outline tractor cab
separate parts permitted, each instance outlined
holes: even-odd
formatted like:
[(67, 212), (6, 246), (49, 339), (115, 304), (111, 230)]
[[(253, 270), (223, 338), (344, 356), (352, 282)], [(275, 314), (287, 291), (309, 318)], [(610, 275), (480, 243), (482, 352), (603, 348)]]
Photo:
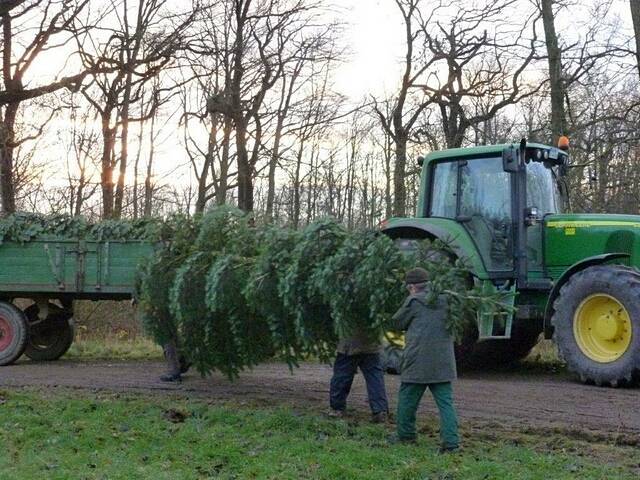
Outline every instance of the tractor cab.
[(497, 290), (510, 294), (505, 296), (518, 310), (518, 315), (506, 314), (506, 318), (497, 318), (492, 310), (477, 312), (477, 331), (473, 334), (477, 340), (490, 341), (481, 345), (491, 355), (499, 351), (498, 356), (516, 358), (526, 353), (535, 343), (542, 329), (546, 296), (552, 285), (544, 267), (544, 221), (546, 216), (558, 214), (564, 203), (559, 187), (567, 155), (559, 149), (539, 144), (528, 144), (524, 142), (513, 144), (454, 149), (433, 152), (418, 162), (422, 165), (420, 195), (415, 218), (390, 219), (383, 228), (386, 233), (397, 240), (402, 248), (410, 249), (417, 239), (426, 238), (439, 239), (450, 245), (458, 257), (464, 259), (470, 268), (476, 285), (486, 291)]
[[(512, 145), (449, 150), (447, 156), (438, 155), (434, 158), (427, 157), (423, 165), (422, 200), (417, 217), (448, 220), (460, 224), (473, 243), (487, 276), (495, 280), (520, 278), (521, 283), (528, 283), (529, 272), (533, 278), (543, 277), (542, 220), (546, 215), (560, 213), (563, 203), (559, 187), (560, 170), (564, 164), (566, 155), (558, 149), (536, 144), (524, 144), (519, 147)], [(527, 265), (517, 264), (522, 257)]]

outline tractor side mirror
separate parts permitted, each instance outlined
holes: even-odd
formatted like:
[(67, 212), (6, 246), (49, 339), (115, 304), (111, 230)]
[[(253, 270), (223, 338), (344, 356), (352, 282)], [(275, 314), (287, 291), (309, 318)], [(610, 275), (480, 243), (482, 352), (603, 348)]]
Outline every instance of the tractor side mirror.
[(518, 171), (518, 156), (516, 150), (513, 146), (509, 146), (502, 151), (503, 170), (506, 172), (514, 173)]
[(422, 167), (424, 163), (424, 159), (425, 160), (423, 156), (419, 156), (417, 159), (417, 162), (420, 167)]
[(540, 212), (538, 208), (534, 206), (525, 209), (525, 224), (528, 226), (532, 226), (537, 224), (540, 222), (541, 218)]

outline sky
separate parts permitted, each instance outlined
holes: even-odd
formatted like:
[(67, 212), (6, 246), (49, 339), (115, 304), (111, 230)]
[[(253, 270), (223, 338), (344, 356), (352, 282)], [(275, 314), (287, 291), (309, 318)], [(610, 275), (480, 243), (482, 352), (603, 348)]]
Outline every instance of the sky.
[(339, 90), (350, 97), (356, 99), (362, 96), (363, 92), (378, 93), (392, 88), (398, 83), (400, 74), (399, 63), (404, 49), (402, 20), (394, 0), (340, 0), (338, 3), (343, 5), (347, 12), (346, 19), (348, 23), (345, 32), (345, 42), (350, 51), (350, 57), (337, 72), (336, 83)]
[[(342, 37), (349, 56), (336, 71), (335, 80), (336, 90), (348, 96), (354, 104), (368, 95), (378, 95), (394, 91), (400, 79), (404, 49), (404, 32), (402, 19), (394, 0), (331, 0), (341, 10), (340, 17), (345, 23)], [(177, 142), (175, 135), (170, 135), (158, 148), (159, 163), (167, 162), (166, 171), (171, 171), (178, 157), (187, 162), (182, 145)], [(580, 31), (578, 26), (586, 11), (564, 10), (557, 19), (559, 31), (567, 32), (567, 25), (573, 24), (577, 27), (572, 31)], [(630, 24), (628, 9), (628, 0), (614, 0), (614, 11), (621, 16), (624, 26), (628, 28)], [(51, 64), (38, 66), (51, 72)], [(431, 5), (431, 0), (423, 0), (425, 7)], [(593, 4), (603, 0), (591, 0)], [(60, 178), (62, 184), (67, 180)]]

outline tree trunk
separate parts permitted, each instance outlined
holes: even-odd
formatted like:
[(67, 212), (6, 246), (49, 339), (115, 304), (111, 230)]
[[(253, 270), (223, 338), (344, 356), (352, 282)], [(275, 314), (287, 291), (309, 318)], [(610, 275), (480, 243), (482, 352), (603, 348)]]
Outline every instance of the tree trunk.
[(304, 142), (300, 142), (296, 160), (296, 165), (293, 184), (293, 200), (292, 223), (293, 228), (297, 228), (299, 226), (300, 218), (300, 175), (302, 158), (304, 146)]
[(566, 118), (564, 105), (565, 89), (562, 76), (562, 64), (561, 51), (558, 45), (558, 40), (555, 28), (553, 10), (553, 0), (541, 0), (542, 15), (548, 56), (550, 84), (551, 92), (551, 108), (552, 112), (551, 125), (553, 144), (556, 145), (560, 136), (566, 134)]
[[(139, 194), (138, 190), (139, 186), (138, 184), (139, 164), (141, 156), (143, 140), (144, 136), (144, 127), (145, 123), (144, 121), (140, 123), (138, 138), (138, 144), (135, 161), (134, 161), (133, 184), (133, 200), (133, 218), (137, 219), (139, 215)], [(142, 110), (144, 112), (144, 104)]]
[(121, 135), (121, 145), (118, 180), (115, 194), (114, 218), (121, 218), (122, 214), (124, 198), (124, 188), (125, 178), (128, 160), (128, 144), (129, 122), (129, 111), (131, 92), (132, 75), (130, 71), (127, 75), (120, 118), (122, 126)]
[(639, 74), (640, 75), (640, 0), (630, 0), (630, 4), (632, 20), (635, 34), (636, 54), (637, 65)]
[(155, 112), (151, 119), (150, 133), (149, 138), (149, 155), (146, 172), (144, 190), (144, 217), (150, 217), (152, 213), (153, 189), (152, 179), (153, 163), (155, 150), (154, 146), (155, 142), (155, 125), (156, 115)]
[(198, 179), (198, 189), (196, 198), (195, 209), (195, 213), (200, 213), (204, 212), (206, 206), (207, 198), (207, 181), (210, 161), (211, 161), (212, 152), (209, 151), (206, 158), (200, 175)]
[(385, 143), (383, 155), (384, 155), (384, 163), (385, 185), (385, 218), (392, 217), (393, 207), (391, 190), (392, 178), (391, 162), (392, 156), (392, 145), (391, 138), (387, 135), (385, 135)]
[(113, 162), (112, 158), (116, 137), (116, 127), (110, 127), (110, 112), (102, 114), (102, 123), (103, 149), (101, 159), (101, 184), (103, 200), (103, 218), (107, 219), (113, 217), (114, 198), (113, 169)]
[[(15, 191), (13, 165), (15, 126), (16, 117), (20, 102), (14, 102), (6, 105), (4, 117), (0, 126), (0, 195), (2, 202), (2, 211), (3, 215), (14, 213), (16, 209), (15, 200)], [(10, 91), (22, 87), (19, 79), (15, 80), (12, 76), (12, 28), (10, 8), (3, 12), (2, 21), (3, 32), (2, 41), (3, 58), (2, 71), (5, 90)]]
[(220, 170), (219, 181), (216, 193), (216, 205), (222, 205), (226, 204), (229, 180), (228, 176), (229, 174), (230, 140), (233, 127), (232, 121), (229, 117), (225, 117), (224, 120), (222, 147), (222, 151), (220, 163)]
[(128, 112), (127, 117), (122, 119), (121, 144), (121, 150), (118, 179), (115, 192), (113, 218), (121, 218), (122, 214), (124, 197), (124, 187), (127, 164), (128, 156), (128, 128), (129, 124), (128, 117)]
[(86, 180), (86, 169), (83, 164), (80, 168), (80, 175), (74, 204), (72, 208), (72, 216), (79, 216), (81, 213), (84, 200), (84, 191)]
[(236, 122), (236, 143), (237, 155), (238, 177), (238, 208), (246, 212), (251, 212), (253, 209), (253, 183), (251, 167), (247, 147), (247, 126), (245, 121)]
[(269, 163), (268, 176), (268, 186), (266, 206), (266, 217), (269, 221), (273, 219), (273, 210), (275, 194), (275, 176), (279, 155), (279, 151), (284, 120), (283, 115), (278, 115), (278, 119), (274, 136), (274, 143)]
[(0, 126), (0, 187), (2, 203), (2, 211), (3, 215), (14, 213), (16, 210), (14, 181), (13, 162), (14, 149), (13, 145), (14, 139), (15, 123), (18, 107), (17, 103), (8, 104), (5, 110), (5, 115)]
[(218, 131), (217, 124), (218, 120), (216, 114), (210, 112), (209, 117), (210, 125), (207, 146), (207, 150), (201, 172), (198, 178), (198, 187), (195, 206), (195, 212), (200, 213), (204, 212), (206, 206), (208, 189), (207, 187), (209, 171), (210, 169), (213, 171), (214, 175), (213, 181), (215, 182), (215, 172), (213, 168), (214, 154), (215, 154)]
[(402, 134), (403, 135), (397, 135), (395, 141), (395, 153), (396, 161), (394, 167), (393, 181), (394, 189), (393, 215), (397, 217), (404, 217), (406, 212), (406, 194), (405, 175), (407, 156), (407, 143), (408, 139), (406, 135)]

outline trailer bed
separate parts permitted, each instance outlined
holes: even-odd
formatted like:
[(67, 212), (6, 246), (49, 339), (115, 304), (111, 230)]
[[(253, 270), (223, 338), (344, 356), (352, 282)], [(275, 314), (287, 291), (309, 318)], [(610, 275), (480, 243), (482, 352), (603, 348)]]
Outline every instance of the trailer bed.
[(25, 296), (46, 296), (50, 298), (87, 299), (97, 300), (104, 299), (129, 299), (133, 294), (138, 267), (150, 257), (154, 250), (154, 244), (143, 241), (91, 241), (55, 238), (34, 240), (23, 243), (10, 241), (0, 244), (0, 296), (6, 298)]

